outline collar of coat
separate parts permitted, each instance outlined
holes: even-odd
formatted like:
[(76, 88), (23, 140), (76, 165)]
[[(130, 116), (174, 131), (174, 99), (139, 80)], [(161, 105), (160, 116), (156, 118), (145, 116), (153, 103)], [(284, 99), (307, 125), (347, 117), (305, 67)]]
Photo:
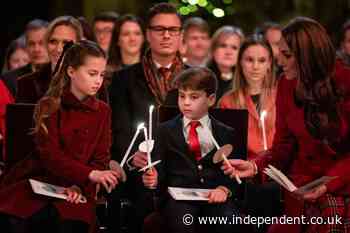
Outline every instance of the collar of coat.
[(98, 111), (99, 107), (98, 101), (97, 100), (95, 96), (90, 96), (85, 99), (82, 101), (80, 101), (69, 89), (65, 89), (62, 96), (62, 106), (64, 107), (76, 109), (80, 109), (84, 111)]

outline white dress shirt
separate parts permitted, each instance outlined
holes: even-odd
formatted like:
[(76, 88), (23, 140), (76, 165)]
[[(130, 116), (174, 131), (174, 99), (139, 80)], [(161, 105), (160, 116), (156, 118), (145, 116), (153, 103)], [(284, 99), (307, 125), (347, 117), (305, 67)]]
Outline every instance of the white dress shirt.
[[(198, 121), (200, 122), (200, 126), (197, 127), (196, 130), (199, 140), (201, 151), (201, 156), (203, 157), (210, 152), (214, 148), (214, 144), (210, 138), (208, 130), (212, 131), (211, 122), (210, 118), (209, 118), (208, 114), (199, 119)], [(189, 132), (190, 128), (190, 122), (194, 120), (189, 119), (184, 116), (183, 119), (183, 127), (184, 125), (183, 131), (186, 142), (189, 144), (188, 139)]]

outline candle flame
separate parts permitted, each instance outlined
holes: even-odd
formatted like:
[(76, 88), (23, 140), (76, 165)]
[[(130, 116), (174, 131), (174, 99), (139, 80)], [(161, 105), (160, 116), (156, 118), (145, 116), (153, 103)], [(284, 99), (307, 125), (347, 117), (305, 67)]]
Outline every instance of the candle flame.
[(137, 128), (137, 130), (142, 130), (140, 129), (144, 128), (144, 123), (140, 123)]

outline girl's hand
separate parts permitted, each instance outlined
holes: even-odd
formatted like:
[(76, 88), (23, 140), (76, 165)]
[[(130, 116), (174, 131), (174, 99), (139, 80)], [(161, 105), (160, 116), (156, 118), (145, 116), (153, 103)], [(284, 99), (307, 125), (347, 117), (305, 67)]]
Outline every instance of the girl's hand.
[(121, 176), (118, 172), (111, 170), (106, 170), (102, 171), (98, 170), (94, 170), (90, 172), (89, 177), (90, 180), (95, 183), (103, 185), (103, 186), (109, 194), (114, 188), (115, 188), (118, 183), (118, 178), (122, 177)]
[(82, 197), (82, 193), (80, 188), (78, 186), (74, 185), (70, 187), (65, 189), (63, 193), (67, 195), (67, 197), (66, 201), (70, 202), (71, 203), (79, 204)]

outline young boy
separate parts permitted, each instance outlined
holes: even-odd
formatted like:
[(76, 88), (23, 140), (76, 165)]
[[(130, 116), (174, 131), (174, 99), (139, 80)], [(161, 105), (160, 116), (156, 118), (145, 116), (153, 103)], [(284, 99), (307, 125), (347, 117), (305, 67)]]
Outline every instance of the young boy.
[[(158, 167), (144, 173), (143, 178), (144, 185), (149, 188), (157, 187), (161, 190), (170, 186), (192, 188), (203, 188), (214, 189), (209, 193), (208, 202), (190, 201), (176, 201), (166, 194), (161, 206), (161, 213), (170, 232), (194, 232), (196, 224), (184, 224), (183, 219), (188, 214), (193, 216), (194, 223), (196, 223), (199, 216), (210, 217), (227, 217), (228, 221), (232, 221), (232, 216), (238, 216), (238, 211), (231, 198), (231, 190), (233, 194), (237, 184), (227, 178), (220, 169), (221, 164), (213, 164), (212, 159), (216, 151), (215, 146), (206, 132), (205, 128), (209, 128), (219, 145), (231, 144), (234, 137), (234, 133), (233, 129), (219, 122), (208, 115), (208, 109), (214, 105), (215, 101), (215, 94), (217, 87), (217, 81), (214, 73), (207, 68), (199, 67), (188, 69), (180, 74), (176, 80), (179, 87), (178, 105), (182, 115), (160, 125), (155, 140), (155, 145), (152, 155), (152, 160), (162, 160)], [(231, 233), (236, 232), (240, 232), (239, 225), (229, 224), (225, 224), (209, 225), (203, 226), (212, 228), (210, 232)]]

